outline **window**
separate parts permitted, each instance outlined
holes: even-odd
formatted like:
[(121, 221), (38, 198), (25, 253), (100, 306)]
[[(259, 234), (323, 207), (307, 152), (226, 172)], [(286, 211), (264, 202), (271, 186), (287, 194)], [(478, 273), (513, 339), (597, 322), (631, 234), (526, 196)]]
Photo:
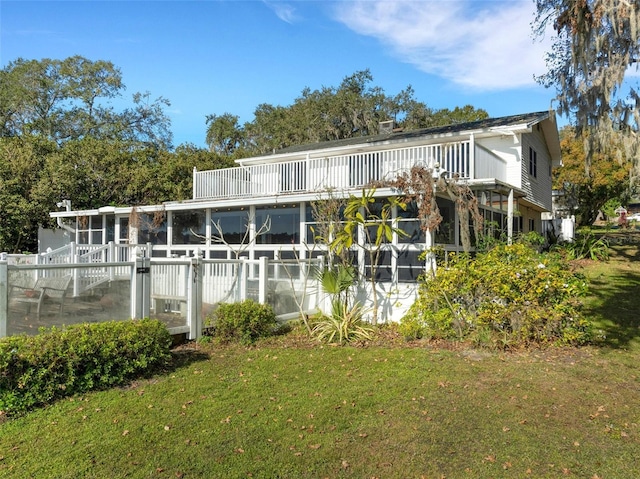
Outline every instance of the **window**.
[(154, 213), (137, 213), (135, 217), (138, 230), (138, 244), (142, 244), (151, 243), (157, 245), (167, 245), (167, 227), (166, 216), (163, 211), (158, 211)]
[(206, 214), (204, 210), (198, 210), (194, 211), (188, 211), (174, 212), (172, 218), (172, 240), (173, 244), (202, 244), (206, 242)]
[(419, 259), (423, 251), (405, 249), (398, 251), (397, 264), (398, 282), (413, 282), (417, 281), (420, 275), (424, 273), (425, 269), (425, 261)]
[(537, 152), (531, 147), (529, 147), (529, 174), (535, 178), (537, 178)]
[(224, 241), (230, 244), (240, 244), (244, 241), (248, 240), (245, 235), (248, 219), (248, 215), (246, 210), (229, 208), (225, 210), (213, 210), (211, 215), (212, 231), (212, 242), (220, 244), (221, 240), (215, 241), (215, 237), (220, 237), (220, 232), (218, 226), (224, 237)]
[[(378, 251), (375, 269), (375, 281), (386, 282), (391, 281), (393, 277), (391, 266), (392, 255), (392, 251), (387, 249), (382, 249)], [(368, 250), (365, 254), (365, 274), (367, 279), (371, 278), (372, 271), (371, 258)]]
[(535, 228), (535, 221), (534, 219), (530, 219), (528, 220), (529, 226), (529, 231), (531, 232), (536, 231)]
[(256, 244), (280, 244), (282, 245), (299, 243), (300, 237), (300, 209), (298, 204), (292, 205), (281, 205), (273, 207), (256, 208), (255, 221), (257, 231), (269, 217), (270, 223), (270, 230), (256, 238)]

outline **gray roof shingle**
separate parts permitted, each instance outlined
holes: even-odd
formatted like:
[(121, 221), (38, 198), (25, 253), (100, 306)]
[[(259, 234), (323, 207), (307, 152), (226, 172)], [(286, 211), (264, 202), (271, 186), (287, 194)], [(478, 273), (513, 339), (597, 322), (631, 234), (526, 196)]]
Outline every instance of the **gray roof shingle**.
[(423, 136), (442, 135), (464, 131), (514, 126), (524, 124), (533, 125), (547, 119), (550, 115), (549, 111), (536, 112), (495, 118), (489, 118), (481, 120), (407, 131), (399, 131), (368, 136), (350, 138), (339, 140), (319, 142), (310, 144), (291, 146), (274, 152), (276, 155), (353, 145), (364, 145), (382, 142), (407, 140)]

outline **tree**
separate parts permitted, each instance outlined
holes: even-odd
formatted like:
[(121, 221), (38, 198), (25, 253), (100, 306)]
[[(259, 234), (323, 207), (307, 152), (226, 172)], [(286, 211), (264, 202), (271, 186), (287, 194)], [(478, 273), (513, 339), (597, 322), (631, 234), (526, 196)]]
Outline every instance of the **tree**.
[(207, 127), (206, 140), (210, 150), (222, 155), (230, 156), (239, 148), (243, 147), (246, 144), (244, 131), (238, 123), (239, 117), (229, 113), (225, 113), (219, 116), (217, 115), (207, 115), (206, 120)]
[[(377, 325), (379, 304), (377, 286), (377, 273), (381, 254), (384, 244), (391, 244), (394, 234), (403, 236), (407, 235), (403, 230), (392, 224), (392, 211), (394, 207), (405, 209), (407, 205), (395, 197), (389, 197), (383, 202), (376, 202), (375, 195), (375, 189), (362, 190), (362, 196), (358, 197), (351, 195), (344, 208), (344, 228), (338, 229), (334, 238), (328, 246), (339, 256), (344, 250), (348, 250), (355, 246), (361, 248), (368, 256), (369, 274), (364, 273), (364, 277), (369, 280), (371, 286), (373, 302), (372, 315), (372, 323)], [(360, 235), (359, 230), (364, 234), (364, 244), (355, 239)]]
[(237, 124), (237, 117), (228, 113), (219, 116), (210, 114), (207, 118), (208, 129), (207, 141), (214, 150), (222, 154), (232, 154), (236, 157), (241, 155), (266, 154), (276, 150), (298, 145), (337, 140), (378, 134), (380, 121), (395, 120), (398, 127), (408, 129), (424, 128), (487, 118), (487, 112), (468, 105), (462, 108), (433, 110), (415, 98), (415, 93), (411, 85), (394, 96), (389, 96), (379, 87), (372, 85), (373, 77), (367, 68), (344, 78), (338, 87), (325, 87), (315, 90), (306, 87), (290, 106), (259, 105), (254, 112), (254, 120), (241, 127)]
[(160, 148), (169, 148), (171, 143), (170, 121), (164, 110), (170, 103), (162, 97), (152, 100), (149, 93), (135, 93), (132, 98), (133, 105), (120, 112), (115, 111), (109, 102), (121, 96), (124, 87), (120, 70), (108, 61), (91, 61), (78, 55), (62, 60), (45, 59), (39, 60), (27, 60), (20, 58), (10, 63), (0, 71), (0, 136), (11, 137), (28, 134), (40, 136), (60, 143), (89, 136), (102, 139), (135, 141)]
[(591, 167), (587, 172), (584, 167), (585, 159), (584, 141), (580, 138), (576, 138), (573, 128), (568, 127), (561, 130), (561, 145), (563, 165), (554, 172), (554, 189), (562, 190), (564, 194), (561, 199), (567, 209), (575, 212), (577, 223), (581, 225), (591, 225), (595, 220), (598, 213), (609, 200), (617, 200), (618, 206), (626, 203), (632, 192), (629, 186), (629, 176), (631, 164), (628, 160), (620, 163), (611, 160), (614, 153), (600, 152), (592, 154)]
[(26, 135), (18, 138), (0, 138), (0, 206), (0, 251), (16, 253), (37, 249), (37, 231), (38, 225), (45, 223), (49, 220), (46, 202), (38, 192), (39, 173), (50, 156), (55, 153), (55, 144), (39, 138)]
[[(544, 35), (548, 26), (552, 26), (557, 35), (551, 51), (547, 55), (548, 72), (537, 80), (544, 85), (556, 87), (559, 114), (574, 116), (577, 136), (586, 139), (586, 167), (588, 168), (594, 153), (610, 150), (611, 144), (620, 145), (620, 150), (625, 152), (627, 158), (637, 158), (639, 143), (637, 135), (640, 124), (640, 97), (637, 90), (629, 81), (627, 74), (640, 58), (640, 2), (636, 0), (536, 0), (537, 14), (534, 24), (535, 33), (540, 36)], [(586, 131), (588, 136), (581, 135)]]

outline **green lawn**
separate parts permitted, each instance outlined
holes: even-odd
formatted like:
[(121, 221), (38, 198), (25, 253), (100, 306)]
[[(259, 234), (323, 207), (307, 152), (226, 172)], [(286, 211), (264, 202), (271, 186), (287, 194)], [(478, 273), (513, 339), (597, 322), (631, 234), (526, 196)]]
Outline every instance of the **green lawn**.
[(640, 313), (640, 274), (637, 245), (618, 248), (614, 260), (585, 267), (595, 287), (586, 307), (602, 332), (597, 345), (588, 348), (502, 353), (469, 350), (463, 345), (404, 344), (398, 341), (364, 348), (314, 346), (288, 336), (263, 343), (257, 348), (194, 346), (177, 351), (175, 368), (167, 374), (135, 383), (127, 388), (93, 393), (61, 402), (0, 425), (0, 477), (23, 478), (247, 478), (476, 478), (522, 477), (640, 478)]

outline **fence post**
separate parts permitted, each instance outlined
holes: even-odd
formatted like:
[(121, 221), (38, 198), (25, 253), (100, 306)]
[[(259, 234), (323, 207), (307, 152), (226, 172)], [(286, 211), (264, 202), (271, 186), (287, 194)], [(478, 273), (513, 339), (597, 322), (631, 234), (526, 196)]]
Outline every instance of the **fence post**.
[(191, 260), (189, 275), (189, 281), (187, 287), (188, 308), (187, 315), (187, 320), (189, 327), (189, 340), (199, 339), (202, 333), (203, 326), (202, 307), (203, 271), (202, 251), (198, 247), (194, 252), (194, 256)]
[[(316, 307), (323, 313), (331, 310), (329, 295), (325, 292), (322, 286), (321, 275), (317, 274), (318, 275), (314, 274), (317, 294), (316, 301)], [(324, 256), (321, 255), (316, 258), (318, 271), (323, 271), (327, 266)]]
[(239, 273), (238, 285), (236, 295), (236, 301), (242, 301), (247, 299), (248, 289), (248, 277), (249, 279), (248, 268), (249, 266), (247, 257), (240, 257), (240, 262), (238, 265), (239, 270), (238, 275)]
[[(80, 268), (73, 268), (73, 297), (79, 296), (80, 292)], [(73, 264), (77, 264), (80, 262), (79, 257), (77, 250), (77, 246), (75, 242), (71, 242), (69, 252), (69, 263)]]
[(264, 256), (259, 258), (259, 271), (258, 294), (258, 302), (261, 304), (266, 304), (267, 300), (267, 288), (268, 280), (267, 282), (268, 272), (269, 258)]
[[(109, 263), (118, 261), (118, 258), (116, 256), (115, 242), (111, 241), (108, 243), (107, 258), (106, 262)], [(116, 272), (115, 268), (111, 267), (109, 269), (109, 275), (110, 281), (114, 281)]]
[(4, 337), (7, 336), (8, 305), (8, 295), (9, 291), (8, 278), (8, 266), (7, 253), (0, 253), (0, 337)]
[(143, 252), (137, 247), (135, 250), (135, 262), (134, 260), (131, 276), (131, 317), (134, 319), (141, 319), (150, 316), (150, 293), (151, 289), (150, 266), (150, 258), (143, 256)]

